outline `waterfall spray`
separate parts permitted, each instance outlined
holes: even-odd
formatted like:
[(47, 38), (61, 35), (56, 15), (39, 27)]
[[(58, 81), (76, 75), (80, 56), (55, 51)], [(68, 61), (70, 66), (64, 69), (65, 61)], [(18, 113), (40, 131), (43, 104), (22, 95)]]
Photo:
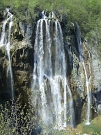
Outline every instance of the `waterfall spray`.
[[(65, 53), (64, 48), (63, 37), (61, 28), (60, 24), (58, 20), (54, 20), (54, 22), (44, 18), (45, 19), (40, 19), (37, 23), (36, 35), (34, 49), (34, 62), (33, 77), (33, 81), (32, 88), (35, 96), (34, 101), (34, 105), (38, 106), (38, 115), (42, 121), (42, 122), (45, 126), (54, 125), (54, 129), (63, 129), (69, 125), (70, 126), (74, 127), (74, 115), (73, 100), (71, 90), (70, 90), (66, 75), (66, 71), (67, 69)], [(70, 100), (69, 101), (67, 98), (67, 94), (68, 94), (68, 96)], [(67, 122), (69, 118), (70, 118), (70, 122)], [(67, 104), (67, 99), (68, 101), (68, 103)], [(37, 94), (40, 93), (40, 95)]]

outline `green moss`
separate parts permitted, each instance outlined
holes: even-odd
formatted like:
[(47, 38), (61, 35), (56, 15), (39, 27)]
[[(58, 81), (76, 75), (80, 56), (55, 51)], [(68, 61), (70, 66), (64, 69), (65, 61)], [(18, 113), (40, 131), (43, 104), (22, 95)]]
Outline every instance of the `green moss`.
[(100, 133), (101, 129), (101, 126), (99, 126), (95, 124), (92, 124), (88, 126), (87, 125), (83, 127), (83, 133), (90, 133), (88, 134), (92, 135), (96, 133)]
[(81, 123), (77, 128), (77, 131), (82, 133), (83, 134), (84, 133), (92, 135), (101, 135), (101, 116), (100, 116), (96, 117), (96, 118), (92, 120), (90, 125), (85, 125), (85, 123)]

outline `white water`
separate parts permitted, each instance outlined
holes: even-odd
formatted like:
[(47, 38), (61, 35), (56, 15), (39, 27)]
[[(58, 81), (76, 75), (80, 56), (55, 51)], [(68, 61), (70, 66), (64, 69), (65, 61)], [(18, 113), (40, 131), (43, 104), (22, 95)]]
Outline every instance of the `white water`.
[(0, 41), (0, 47), (4, 45), (5, 37), (5, 33), (6, 35), (5, 30), (5, 29), (8, 19), (4, 21), (3, 24), (1, 36)]
[(42, 19), (46, 19), (48, 17), (45, 15), (45, 11), (43, 11), (41, 12), (42, 18)]
[[(35, 41), (34, 50), (34, 60), (33, 79), (33, 85), (32, 87), (35, 95), (34, 102), (38, 108), (38, 115), (44, 124), (47, 126), (51, 124), (56, 129), (62, 129), (68, 125), (73, 127), (74, 125), (74, 112), (72, 94), (68, 84), (68, 82), (66, 78), (66, 64), (63, 40), (62, 32), (61, 27), (58, 21), (56, 20), (53, 24), (50, 20), (46, 19), (40, 19), (37, 23), (36, 37)], [(67, 120), (70, 119), (70, 121)]]
[(56, 17), (54, 13), (55, 12), (51, 12), (50, 14), (49, 12), (49, 19), (53, 19), (51, 18), (56, 19)]
[(6, 44), (6, 30), (5, 32), (7, 22), (9, 21), (11, 17), (10, 14), (11, 14), (7, 8), (6, 10), (4, 11), (8, 13), (7, 17), (3, 22), (2, 30), (0, 40), (0, 47)]
[[(13, 101), (14, 97), (13, 82), (13, 77), (11, 64), (10, 51), (10, 40), (11, 30), (13, 22), (12, 19), (13, 15), (9, 12), (9, 9), (6, 9), (7, 14), (7, 18), (8, 19), (4, 20), (2, 28), (2, 30), (0, 42), (0, 46), (1, 48), (4, 44), (6, 49), (6, 50), (9, 63), (7, 69), (7, 76), (8, 76), (10, 80), (11, 94), (11, 98)], [(8, 34), (5, 30), (7, 26), (6, 27), (7, 22), (9, 24), (8, 32)]]
[[(13, 79), (12, 68), (11, 64), (10, 51), (10, 38), (12, 25), (13, 24), (12, 17), (13, 17), (11, 14), (10, 18), (9, 27), (8, 40), (7, 44), (6, 45), (6, 49), (9, 63), (7, 70), (7, 76), (10, 72), (10, 79), (11, 93), (11, 97), (13, 101), (14, 98), (14, 94), (13, 83)], [(9, 12), (8, 11), (8, 13), (9, 13)]]
[(83, 56), (81, 44), (82, 44), (81, 41), (81, 34), (79, 28), (78, 24), (77, 26), (76, 24), (77, 28), (77, 34), (76, 32), (77, 36), (76, 34), (77, 38), (78, 45), (79, 57), (81, 62), (83, 66), (85, 76), (86, 82), (87, 96), (87, 107), (86, 120), (86, 125), (89, 125), (90, 123), (90, 112), (91, 98), (91, 94), (90, 83), (88, 78), (86, 69)]
[(86, 79), (86, 83), (87, 93), (87, 112), (86, 116), (87, 114), (86, 119), (86, 125), (89, 125), (90, 123), (90, 112), (91, 98), (91, 91), (89, 87), (89, 81), (87, 75), (86, 68), (85, 67), (84, 60), (82, 63), (84, 70)]

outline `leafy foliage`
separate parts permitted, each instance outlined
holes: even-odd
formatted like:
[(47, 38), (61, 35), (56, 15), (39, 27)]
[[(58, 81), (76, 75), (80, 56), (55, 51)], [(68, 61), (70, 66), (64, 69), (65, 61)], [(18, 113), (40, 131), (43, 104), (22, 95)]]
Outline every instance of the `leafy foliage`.
[(31, 106), (30, 104), (30, 108), (26, 111), (28, 112), (25, 112), (26, 105), (23, 107), (21, 107), (21, 106), (18, 102), (14, 103), (11, 105), (10, 104), (8, 101), (4, 106), (0, 105), (0, 135), (20, 135), (18, 134), (25, 135), (31, 135), (31, 133), (35, 127), (36, 120), (35, 118), (34, 111)]
[[(75, 0), (77, 1), (73, 0), (54, 0), (1, 0), (0, 3), (0, 8), (9, 6), (14, 9), (18, 9), (17, 11), (19, 15), (19, 18), (22, 18), (22, 16), (20, 15), (24, 14), (26, 10), (30, 10), (28, 11), (32, 14), (34, 14), (35, 9), (37, 8), (41, 10), (50, 11), (56, 11), (60, 13), (62, 15), (66, 13), (68, 13), (68, 20), (70, 20), (74, 22), (78, 22), (81, 28), (83, 34), (86, 35), (92, 30), (98, 30), (96, 31), (100, 32), (101, 20), (101, 1), (99, 0)], [(22, 14), (21, 13), (22, 11)]]

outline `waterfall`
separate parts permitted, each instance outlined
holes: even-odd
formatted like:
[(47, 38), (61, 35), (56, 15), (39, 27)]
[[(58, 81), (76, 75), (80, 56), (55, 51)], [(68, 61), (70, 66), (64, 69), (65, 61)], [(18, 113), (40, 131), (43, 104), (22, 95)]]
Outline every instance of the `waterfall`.
[(46, 14), (45, 11), (43, 11), (41, 12), (42, 18), (42, 19), (46, 19), (48, 17), (44, 14)]
[[(7, 72), (7, 77), (9, 77), (10, 81), (11, 96), (12, 101), (14, 98), (13, 82), (12, 65), (11, 67), (10, 49), (10, 40), (11, 30), (13, 22), (12, 19), (13, 15), (10, 13), (8, 7), (6, 10), (7, 14), (7, 18), (8, 19), (4, 20), (2, 30), (0, 42), (0, 44), (1, 48), (4, 44), (5, 46), (5, 47), (7, 54), (9, 65), (8, 63)], [(9, 24), (8, 33), (6, 33), (5, 28), (6, 30), (6, 26), (7, 22)]]
[(54, 13), (55, 12), (51, 12), (50, 14), (49, 12), (49, 17), (47, 18), (52, 19), (56, 19), (56, 17)]
[(86, 81), (87, 95), (87, 101), (88, 99), (87, 106), (87, 112), (86, 116), (87, 114), (86, 119), (86, 125), (89, 125), (90, 123), (90, 112), (91, 98), (91, 90), (89, 88), (89, 83), (90, 83), (88, 79), (86, 70), (84, 62), (82, 62), (83, 67), (84, 69)]
[(85, 76), (86, 82), (87, 96), (87, 108), (86, 121), (86, 125), (89, 125), (90, 123), (90, 112), (91, 98), (91, 94), (90, 83), (88, 78), (86, 69), (83, 56), (81, 44), (82, 44), (81, 39), (81, 35), (80, 30), (78, 24), (76, 24), (76, 36), (78, 45), (79, 57), (80, 60), (83, 66)]
[[(14, 95), (13, 84), (13, 79), (12, 68), (11, 64), (10, 51), (10, 38), (11, 32), (12, 22), (13, 24), (12, 17), (13, 17), (11, 14), (10, 18), (9, 27), (8, 40), (7, 44), (6, 45), (6, 49), (9, 63), (7, 70), (7, 76), (9, 76), (10, 78), (11, 94), (12, 101), (14, 99)], [(10, 76), (9, 75), (10, 72)], [(8, 11), (8, 13), (9, 13), (9, 12)]]
[(8, 19), (8, 17), (3, 23), (2, 31), (1, 36), (0, 43), (0, 47), (4, 45), (5, 37), (5, 33), (6, 35), (5, 30), (5, 29)]
[(48, 19), (40, 19), (37, 23), (36, 35), (34, 47), (34, 61), (33, 78), (33, 82), (32, 87), (34, 94), (34, 104), (36, 108), (38, 108), (37, 112), (39, 120), (42, 119), (42, 123), (46, 126), (52, 125), (55, 129), (63, 129), (69, 125), (70, 126), (74, 127), (74, 115), (73, 100), (71, 91), (69, 87), (68, 81), (66, 75), (66, 71), (67, 69), (65, 53), (64, 48), (63, 37), (61, 28), (60, 24), (58, 20), (52, 21)]

